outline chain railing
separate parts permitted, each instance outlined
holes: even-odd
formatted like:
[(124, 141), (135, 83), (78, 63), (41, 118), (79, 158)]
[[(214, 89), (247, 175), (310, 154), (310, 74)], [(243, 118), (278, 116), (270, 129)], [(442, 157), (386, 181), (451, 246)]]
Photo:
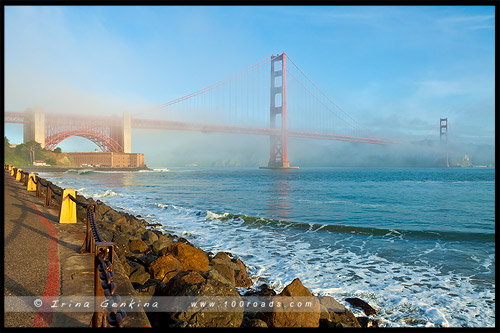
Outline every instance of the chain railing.
[(22, 178), (22, 182), (24, 186), (27, 186), (29, 177), (29, 173), (28, 172), (24, 172), (23, 170), (22, 174), (23, 174)]
[(40, 184), (40, 188), (39, 190), (41, 194), (42, 187), (45, 187), (46, 189), (46, 195), (44, 205), (45, 207), (49, 207), (51, 204), (52, 197), (51, 182), (47, 181), (46, 182), (44, 185), (40, 178), (38, 178), (38, 183)]
[(123, 322), (126, 317), (126, 312), (122, 309), (110, 306), (106, 308), (108, 315), (106, 316), (105, 312), (102, 308), (97, 306), (97, 299), (104, 297), (109, 301), (108, 304), (119, 303), (121, 298), (116, 292), (117, 286), (114, 281), (113, 262), (113, 242), (105, 242), (99, 231), (95, 218), (96, 202), (85, 203), (78, 200), (70, 194), (67, 196), (76, 204), (87, 209), (87, 227), (85, 239), (79, 253), (90, 253), (95, 256), (94, 265), (94, 292), (96, 299), (96, 306), (90, 327), (106, 327), (106, 321), (112, 326), (117, 327), (123, 327)]
[[(94, 255), (94, 290), (95, 302), (94, 313), (89, 327), (123, 327), (126, 313), (123, 309), (114, 307), (113, 304), (120, 303), (121, 297), (116, 292), (117, 286), (114, 281), (113, 260), (114, 244), (111, 242), (105, 242), (99, 231), (95, 216), (96, 208), (96, 202), (85, 203), (76, 199), (74, 195), (68, 194), (69, 199), (79, 206), (87, 209), (87, 227), (85, 239), (79, 253), (90, 253)], [(36, 186), (35, 197), (43, 197), (42, 188), (46, 187), (46, 194), (44, 206), (49, 207), (52, 203), (52, 194), (61, 197), (61, 208), (63, 205), (63, 193), (59, 192), (50, 181), (42, 182), (42, 178), (24, 171), (13, 166), (4, 164), (4, 170), (11, 170), (11, 175), (27, 186), (30, 179)], [(105, 308), (101, 307), (103, 298), (106, 298), (108, 306)]]
[(42, 195), (41, 191), (42, 185), (40, 180), (39, 178), (37, 182), (36, 175), (33, 179), (33, 175), (32, 174), (31, 179), (36, 186), (36, 190), (35, 195), (37, 197), (41, 197)]

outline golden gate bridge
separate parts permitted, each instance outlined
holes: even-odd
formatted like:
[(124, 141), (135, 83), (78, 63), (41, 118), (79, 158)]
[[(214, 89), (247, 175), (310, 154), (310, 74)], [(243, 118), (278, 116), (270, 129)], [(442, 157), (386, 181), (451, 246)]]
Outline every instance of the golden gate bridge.
[[(288, 138), (292, 137), (356, 142), (381, 145), (401, 143), (396, 141), (384, 138), (363, 126), (335, 103), (284, 53), (266, 58), (255, 64), (223, 80), (202, 89), (131, 116), (126, 112), (122, 117), (94, 115), (77, 115), (46, 113), (38, 109), (33, 112), (5, 111), (5, 123), (24, 123), (24, 141), (35, 140), (48, 150), (53, 150), (64, 140), (73, 136), (80, 136), (92, 141), (104, 152), (131, 152), (131, 128), (245, 134), (270, 136), (270, 156), (267, 168), (290, 168), (288, 157)], [(446, 118), (446, 127), (440, 126), (441, 138), (443, 128), (448, 129)]]

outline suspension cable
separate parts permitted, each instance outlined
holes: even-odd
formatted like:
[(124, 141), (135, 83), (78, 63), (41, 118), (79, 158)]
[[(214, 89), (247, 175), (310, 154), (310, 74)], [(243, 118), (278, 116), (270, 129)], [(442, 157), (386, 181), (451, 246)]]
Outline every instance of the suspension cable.
[[(255, 64), (241, 71), (218, 82), (199, 90), (189, 94), (168, 102), (162, 104), (154, 108), (150, 111), (157, 110), (166, 108), (167, 107), (180, 102), (191, 98), (206, 92), (214, 89), (231, 81), (255, 70), (266, 64), (278, 56), (274, 57), (267, 57)], [(135, 114), (136, 115), (143, 114), (149, 111), (139, 113)]]

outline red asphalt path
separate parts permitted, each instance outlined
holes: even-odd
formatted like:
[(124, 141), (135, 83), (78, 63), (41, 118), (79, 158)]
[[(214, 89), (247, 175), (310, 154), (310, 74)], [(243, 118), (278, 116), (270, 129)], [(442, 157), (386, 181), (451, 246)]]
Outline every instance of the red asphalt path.
[[(57, 242), (57, 236), (56, 231), (34, 204), (32, 206), (47, 229), (50, 237), (49, 241), (48, 258), (48, 273), (46, 281), (45, 288), (42, 300), (44, 304), (50, 304), (48, 296), (59, 296), (60, 286), (60, 279), (59, 260)], [(43, 312), (39, 311), (36, 316), (34, 322), (34, 327), (49, 327), (52, 321), (52, 312)]]
[[(13, 178), (10, 174), (6, 172), (4, 187), (8, 186), (10, 191), (17, 191), (16, 196), (18, 198), (22, 197), (25, 206), (28, 205), (30, 206), (23, 208), (25, 216), (23, 223), (30, 223), (31, 226), (37, 225), (40, 231), (47, 231), (48, 237), (48, 254), (38, 253), (29, 253), (30, 258), (37, 260), (37, 265), (45, 261), (44, 258), (47, 258), (47, 275), (45, 279), (45, 287), (42, 297), (43, 305), (39, 309), (34, 319), (33, 327), (49, 327), (52, 321), (52, 312), (43, 311), (50, 308), (50, 296), (59, 296), (61, 288), (59, 258), (58, 251), (57, 234), (55, 229), (40, 210), (36, 207), (35, 200), (39, 204), (40, 199), (35, 198), (31, 192), (27, 192), (24, 186)], [(8, 219), (9, 201), (5, 197), (6, 223)], [(32, 239), (33, 242), (46, 242), (47, 238), (41, 237), (42, 238)], [(45, 225), (45, 230), (42, 229), (40, 224)], [(31, 212), (28, 208), (32, 208)], [(25, 295), (17, 295), (20, 296), (27, 296)]]

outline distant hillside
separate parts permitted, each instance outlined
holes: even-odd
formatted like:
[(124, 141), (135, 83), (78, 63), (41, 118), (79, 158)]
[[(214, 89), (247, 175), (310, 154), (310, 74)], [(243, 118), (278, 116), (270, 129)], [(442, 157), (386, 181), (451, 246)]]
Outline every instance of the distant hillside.
[(46, 164), (56, 166), (73, 166), (74, 164), (70, 157), (60, 151), (62, 150), (56, 148), (55, 151), (51, 151), (41, 148), (40, 144), (34, 141), (29, 141), (31, 142), (15, 145), (11, 145), (6, 137), (4, 137), (4, 163), (19, 166), (33, 165), (33, 161), (44, 161)]

